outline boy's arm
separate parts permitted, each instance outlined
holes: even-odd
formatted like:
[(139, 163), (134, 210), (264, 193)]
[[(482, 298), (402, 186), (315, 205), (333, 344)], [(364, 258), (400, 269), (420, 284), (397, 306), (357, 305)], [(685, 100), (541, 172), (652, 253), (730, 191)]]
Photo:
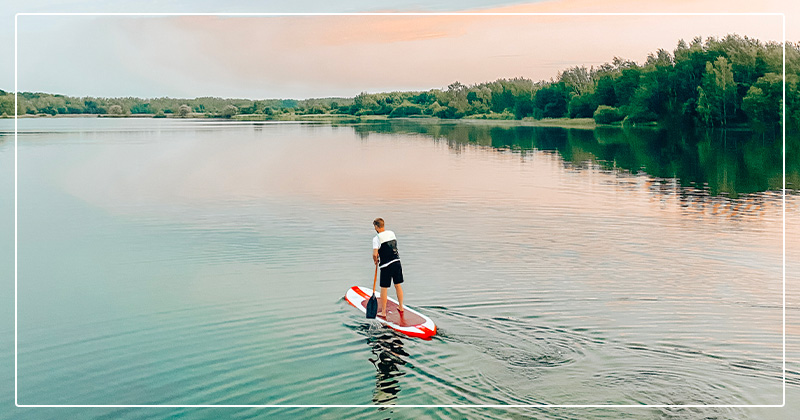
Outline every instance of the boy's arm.
[(374, 236), (372, 241), (373, 245), (373, 260), (376, 265), (378, 264), (378, 252), (380, 245), (379, 239), (378, 236)]

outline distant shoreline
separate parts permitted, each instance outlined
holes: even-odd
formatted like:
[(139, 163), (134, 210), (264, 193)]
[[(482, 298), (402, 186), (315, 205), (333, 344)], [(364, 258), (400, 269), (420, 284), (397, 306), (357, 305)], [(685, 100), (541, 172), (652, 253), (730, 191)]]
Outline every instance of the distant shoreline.
[[(120, 115), (98, 114), (59, 114), (55, 115), (43, 114), (31, 114), (17, 115), (21, 119), (99, 118), (112, 119), (146, 119), (195, 120), (203, 120), (221, 122), (307, 122), (349, 124), (355, 124), (382, 121), (413, 121), (443, 124), (456, 124), (487, 125), (505, 127), (527, 126), (532, 127), (548, 127), (585, 130), (594, 130), (599, 127), (604, 128), (647, 128), (651, 129), (664, 127), (662, 123), (654, 122), (632, 123), (622, 121), (610, 124), (599, 124), (592, 118), (549, 118), (537, 119), (530, 117), (519, 119), (464, 118), (453, 119), (428, 116), (392, 117), (384, 115), (367, 115), (355, 116), (347, 114), (283, 114), (268, 116), (261, 114), (241, 114), (228, 118), (209, 116), (199, 113), (193, 113), (186, 117), (179, 117), (172, 114), (158, 117), (154, 114), (136, 114)], [(745, 124), (731, 124), (727, 127), (717, 129), (741, 131), (753, 131), (753, 128)], [(0, 116), (0, 120), (13, 119), (13, 116)]]
[[(538, 120), (531, 118), (519, 120), (464, 118), (456, 119), (443, 119), (435, 117), (414, 117), (392, 118), (383, 115), (357, 116), (345, 114), (297, 115), (282, 115), (268, 119), (266, 115), (238, 115), (231, 118), (224, 118), (208, 117), (203, 114), (197, 114), (186, 117), (176, 117), (172, 116), (155, 118), (155, 114), (139, 114), (119, 115), (97, 114), (61, 114), (53, 116), (46, 114), (33, 115), (27, 114), (18, 116), (18, 118), (27, 119), (91, 118), (126, 119), (143, 119), (148, 118), (178, 120), (199, 120), (241, 122), (315, 122), (348, 123), (357, 124), (378, 121), (417, 121), (432, 122), (444, 124), (461, 124), (507, 126), (557, 127), (573, 129), (592, 130), (598, 127), (621, 127), (620, 124), (609, 125), (597, 124), (593, 118), (547, 118)], [(14, 119), (12, 115), (1, 119)]]

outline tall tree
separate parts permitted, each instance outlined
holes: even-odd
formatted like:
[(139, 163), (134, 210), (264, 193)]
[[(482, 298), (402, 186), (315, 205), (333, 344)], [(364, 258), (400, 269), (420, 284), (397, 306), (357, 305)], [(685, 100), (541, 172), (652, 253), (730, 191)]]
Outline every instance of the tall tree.
[(711, 120), (718, 121), (724, 126), (726, 126), (735, 109), (736, 93), (736, 84), (734, 81), (732, 69), (731, 65), (725, 57), (720, 56), (713, 63), (709, 62), (706, 63), (706, 69), (700, 89), (700, 94), (705, 96), (708, 110)]
[(591, 72), (584, 66), (576, 66), (563, 71), (559, 75), (558, 81), (562, 83), (571, 94), (580, 96), (590, 93), (594, 90), (594, 85), (592, 81)]

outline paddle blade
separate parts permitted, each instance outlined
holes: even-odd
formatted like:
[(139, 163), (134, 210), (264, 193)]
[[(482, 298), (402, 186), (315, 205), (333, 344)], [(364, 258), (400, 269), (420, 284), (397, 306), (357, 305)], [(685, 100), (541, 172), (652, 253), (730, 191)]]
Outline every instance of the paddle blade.
[(368, 301), (366, 307), (366, 319), (375, 319), (377, 315), (378, 307), (378, 302), (376, 296), (373, 294)]

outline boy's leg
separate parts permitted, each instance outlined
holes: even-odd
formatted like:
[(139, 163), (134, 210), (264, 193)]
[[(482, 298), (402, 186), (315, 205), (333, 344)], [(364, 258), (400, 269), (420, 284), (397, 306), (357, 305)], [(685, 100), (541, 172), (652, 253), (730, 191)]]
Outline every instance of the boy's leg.
[(403, 303), (403, 292), (401, 284), (395, 284), (398, 299), (399, 305), (399, 310), (402, 311), (404, 310)]
[(386, 311), (388, 295), (388, 288), (391, 284), (391, 275), (387, 268), (381, 268), (380, 271), (380, 296), (377, 315), (384, 317), (386, 316)]
[(388, 287), (381, 287), (381, 294), (378, 314), (380, 316), (386, 317), (386, 309), (388, 297)]
[(403, 292), (401, 284), (405, 281), (404, 280), (401, 263), (399, 261), (393, 264), (395, 269), (394, 276), (394, 282), (396, 289), (398, 300), (399, 310), (402, 311), (404, 310), (403, 301)]

